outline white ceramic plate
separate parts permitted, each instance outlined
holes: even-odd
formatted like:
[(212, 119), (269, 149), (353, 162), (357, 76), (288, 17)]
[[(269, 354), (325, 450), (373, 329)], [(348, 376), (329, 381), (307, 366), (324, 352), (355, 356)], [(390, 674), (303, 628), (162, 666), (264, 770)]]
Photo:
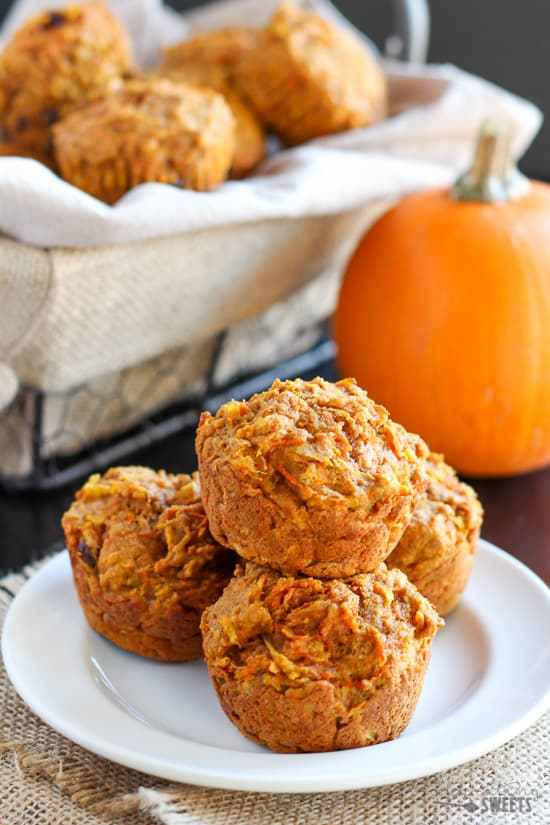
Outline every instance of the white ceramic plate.
[(531, 725), (550, 704), (550, 590), (529, 569), (499, 549), (481, 540), (472, 579), (461, 604), (437, 636), (423, 694), (411, 724), (399, 740), (360, 749), (332, 753), (288, 755), (273, 754), (242, 737), (221, 712), (202, 663), (171, 665), (156, 663), (122, 652), (87, 628), (73, 589), (68, 555), (64, 553), (51, 560), (22, 588), (9, 610), (2, 639), (2, 651), (7, 671), (18, 693), (40, 717), (58, 731), (89, 750), (127, 766), (167, 779), (223, 788), (275, 792), (325, 791), (367, 787), (408, 780), (442, 771), (475, 758), (499, 746)]

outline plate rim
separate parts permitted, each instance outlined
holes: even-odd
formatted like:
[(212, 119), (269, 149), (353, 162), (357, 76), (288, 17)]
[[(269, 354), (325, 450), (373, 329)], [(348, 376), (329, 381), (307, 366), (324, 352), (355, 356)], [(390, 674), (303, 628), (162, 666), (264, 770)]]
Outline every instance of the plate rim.
[[(19, 696), (40, 719), (69, 740), (98, 756), (149, 775), (174, 781), (220, 789), (277, 793), (333, 792), (394, 784), (433, 775), (477, 759), (501, 746), (524, 731), (538, 720), (550, 707), (550, 685), (542, 696), (517, 718), (476, 742), (454, 748), (445, 753), (428, 756), (414, 764), (404, 765), (374, 775), (366, 773), (358, 777), (356, 773), (333, 772), (328, 782), (325, 774), (301, 776), (297, 773), (270, 776), (268, 781), (225, 765), (222, 774), (219, 768), (195, 767), (184, 753), (180, 764), (167, 763), (155, 756), (145, 756), (137, 750), (133, 752), (120, 745), (79, 730), (74, 723), (49, 710), (20, 676), (10, 648), (11, 627), (17, 617), (17, 605), (20, 595), (32, 587), (38, 577), (52, 574), (52, 568), (70, 563), (66, 549), (52, 557), (22, 586), (8, 608), (2, 629), (1, 651), (7, 675)], [(543, 580), (520, 560), (488, 541), (480, 538), (478, 550), (501, 559), (522, 575), (545, 598), (550, 612), (550, 590)], [(338, 756), (346, 762), (346, 754), (356, 754), (363, 748), (347, 751), (307, 754), (267, 754), (267, 758), (291, 759), (295, 762), (325, 762)], [(179, 741), (189, 751), (197, 750), (201, 753), (226, 754), (228, 749), (182, 739), (166, 732), (157, 731), (158, 735)], [(239, 752), (239, 757), (254, 757), (256, 754)], [(388, 748), (400, 740), (376, 746)]]

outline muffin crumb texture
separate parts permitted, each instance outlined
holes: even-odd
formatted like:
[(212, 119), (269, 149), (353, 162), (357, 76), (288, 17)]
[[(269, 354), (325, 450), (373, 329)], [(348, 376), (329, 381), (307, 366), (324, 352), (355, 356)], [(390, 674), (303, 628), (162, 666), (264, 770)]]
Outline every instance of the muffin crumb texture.
[(278, 752), (312, 752), (344, 749), (376, 744), (399, 736), (410, 720), (421, 690), (433, 638), (443, 623), (434, 609), (398, 569), (389, 571), (382, 563), (373, 573), (356, 575), (344, 581), (285, 576), (251, 562), (239, 570), (217, 602), (203, 613), (202, 624), (205, 658), (223, 709), (244, 735)]
[(431, 453), (426, 462), (427, 489), (419, 498), (409, 523), (397, 546), (387, 559), (388, 567), (399, 567), (434, 606), (441, 616), (445, 616), (454, 609), (467, 583), (472, 568), (483, 515), (483, 510), (474, 490), (467, 484), (460, 482), (453, 468), (444, 462), (442, 455)]
[(47, 11), (29, 19), (10, 39), (0, 56), (0, 122), (4, 138), (10, 143), (14, 153), (53, 163), (51, 140), (51, 126), (72, 111), (86, 103), (112, 93), (121, 87), (124, 75), (133, 68), (133, 59), (128, 37), (121, 24), (103, 2), (92, 2), (79, 5), (71, 5), (60, 11)]
[(108, 470), (103, 476), (93, 474), (82, 488), (62, 520), (77, 590), (83, 610), (90, 624), (95, 630), (121, 647), (144, 656), (167, 661), (186, 661), (201, 656), (200, 618), (202, 611), (219, 597), (232, 574), (235, 561), (234, 553), (221, 546), (212, 538), (200, 498), (198, 476), (174, 475), (141, 467), (121, 467)]
[(259, 33), (256, 47), (247, 51), (236, 66), (239, 84), (267, 125), (275, 131), (286, 144), (293, 145), (328, 134), (370, 125), (382, 119), (386, 111), (386, 83), (384, 74), (367, 48), (355, 34), (335, 25), (312, 11), (302, 9), (288, 1), (279, 6), (268, 26)]
[(53, 128), (56, 160), (63, 177), (76, 186), (108, 203), (114, 203), (127, 191), (140, 183), (151, 182), (169, 183), (197, 190), (212, 190), (224, 180), (233, 161), (235, 144), (235, 125), (233, 115), (223, 96), (207, 88), (199, 88), (158, 78), (137, 78), (127, 82), (119, 92), (72, 113)]
[(164, 59), (158, 73), (173, 80), (214, 89), (223, 95), (235, 118), (235, 152), (231, 169), (231, 176), (238, 178), (251, 172), (266, 155), (266, 135), (261, 121), (242, 93), (236, 77), (237, 67), (245, 54), (256, 45), (259, 30), (245, 27), (227, 27), (198, 34), (164, 51)]
[(220, 543), (234, 548), (243, 557), (291, 574), (300, 572), (325, 578), (345, 577), (374, 569), (394, 548), (408, 524), (417, 495), (426, 487), (422, 459), (429, 453), (421, 439), (406, 432), (350, 378), (332, 384), (319, 378), (313, 380), (275, 381), (270, 389), (243, 402), (231, 401), (220, 408), (215, 416), (203, 412), (196, 439), (203, 500), (212, 533)]

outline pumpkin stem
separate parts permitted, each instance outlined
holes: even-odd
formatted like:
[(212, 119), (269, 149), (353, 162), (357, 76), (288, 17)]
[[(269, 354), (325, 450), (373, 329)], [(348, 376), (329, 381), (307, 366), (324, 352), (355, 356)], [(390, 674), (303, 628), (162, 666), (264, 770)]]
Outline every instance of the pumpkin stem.
[(452, 195), (456, 200), (492, 203), (504, 201), (524, 195), (530, 185), (528, 179), (518, 171), (511, 157), (511, 132), (496, 121), (487, 120), (481, 126), (475, 149), (471, 168), (457, 180), (452, 189)]

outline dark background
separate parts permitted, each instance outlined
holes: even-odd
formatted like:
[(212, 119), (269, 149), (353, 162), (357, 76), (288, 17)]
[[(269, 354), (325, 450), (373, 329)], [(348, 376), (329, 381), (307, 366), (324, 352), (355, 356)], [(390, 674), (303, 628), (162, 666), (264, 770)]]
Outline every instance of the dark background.
[[(540, 0), (431, 0), (432, 30), (429, 60), (433, 62), (450, 62), (476, 73), (532, 100), (544, 110), (550, 102), (550, 86), (547, 81), (550, 52), (547, 44), (550, 25), (550, 1)], [(519, 478), (496, 480), (472, 480), (486, 510), (483, 536), (512, 551), (545, 579), (550, 580), (550, 469)], [(59, 517), (71, 499), (77, 484), (58, 491), (12, 496), (0, 495), (0, 570), (17, 566), (61, 539)], [(390, 0), (336, 0), (337, 7), (382, 48), (387, 37), (393, 32)], [(155, 467), (168, 467), (174, 472), (191, 470), (194, 466), (193, 435), (175, 436), (128, 459)], [(523, 160), (523, 168), (530, 176), (550, 179), (550, 157), (547, 151), (550, 140), (550, 126), (543, 130)], [(200, 4), (191, 0), (175, 0), (170, 4), (183, 10)], [(0, 0), (0, 18), (11, 3)], [(334, 367), (323, 372), (328, 379), (334, 377)]]
[[(432, 24), (429, 58), (430, 62), (449, 62), (480, 75), (532, 100), (544, 110), (550, 107), (550, 85), (548, 81), (550, 58), (548, 43), (550, 27), (550, 2), (545, 0), (448, 0), (429, 0)], [(392, 17), (392, 3), (388, 0), (333, 0), (334, 4), (354, 23), (365, 32), (383, 49), (386, 38), (393, 32)], [(522, 165), (524, 171), (533, 177), (550, 178), (550, 123), (543, 129), (526, 155)], [(182, 10), (204, 4), (195, 0), (170, 0), (168, 4)], [(0, 17), (11, 5), (10, 0), (0, 0)], [(59, 0), (59, 5), (65, 5), (69, 0)]]

